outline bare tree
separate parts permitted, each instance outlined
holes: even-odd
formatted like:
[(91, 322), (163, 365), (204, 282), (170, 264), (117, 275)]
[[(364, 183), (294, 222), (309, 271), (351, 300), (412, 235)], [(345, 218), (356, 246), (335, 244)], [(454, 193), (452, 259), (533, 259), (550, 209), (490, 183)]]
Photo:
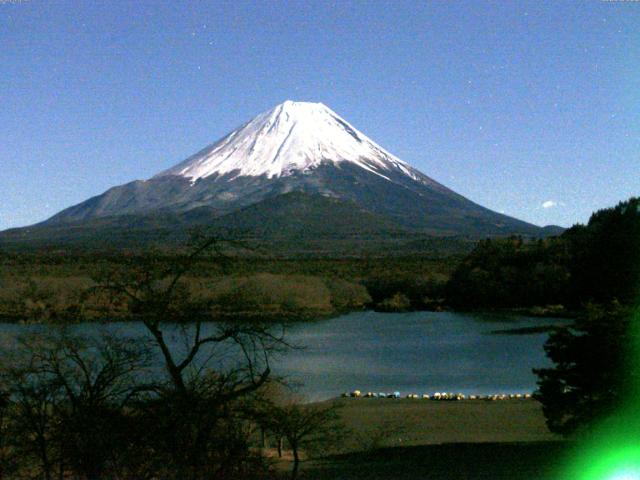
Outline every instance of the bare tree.
[(263, 387), (271, 375), (270, 357), (289, 348), (284, 339), (284, 325), (253, 318), (249, 321), (217, 321), (208, 300), (192, 294), (185, 277), (196, 267), (206, 253), (210, 262), (224, 269), (229, 259), (222, 251), (222, 242), (216, 238), (200, 238), (187, 254), (168, 258), (157, 255), (129, 259), (124, 269), (110, 271), (96, 279), (98, 284), (88, 294), (103, 300), (115, 310), (125, 307), (131, 318), (140, 320), (147, 333), (143, 338), (126, 339), (112, 335), (79, 337), (64, 329), (49, 335), (40, 330), (24, 337), (12, 353), (6, 353), (0, 365), (0, 385), (7, 385), (6, 394), (0, 398), (0, 443), (3, 438), (2, 424), (5, 402), (11, 411), (11, 431), (15, 440), (12, 456), (19, 455), (29, 470), (37, 463), (45, 480), (72, 473), (82, 478), (101, 478), (107, 476), (142, 478), (176, 478), (185, 479), (246, 477), (262, 467), (261, 460), (249, 448), (253, 425), (245, 416), (243, 403)]
[(23, 462), (35, 460), (39, 463), (42, 475), (47, 480), (52, 480), (56, 459), (55, 441), (53, 437), (55, 422), (54, 407), (61, 397), (59, 388), (52, 378), (41, 376), (30, 360), (25, 364), (9, 362), (5, 359), (1, 376), (11, 402), (10, 406), (12, 415), (10, 429), (14, 454), (22, 458)]
[(257, 420), (278, 439), (285, 439), (290, 447), (293, 455), (293, 466), (290, 479), (295, 480), (298, 476), (300, 461), (300, 454), (302, 450), (307, 450), (325, 448), (334, 448), (346, 436), (346, 431), (340, 420), (338, 413), (339, 404), (333, 403), (325, 405), (303, 404), (292, 401), (283, 404), (279, 404), (271, 402), (265, 403), (258, 412)]
[(277, 325), (272, 321), (249, 320), (216, 321), (210, 301), (191, 295), (184, 279), (206, 254), (209, 261), (224, 268), (230, 260), (223, 252), (224, 242), (216, 237), (198, 238), (188, 253), (172, 259), (151, 258), (132, 262), (121, 272), (112, 272), (97, 280), (96, 292), (110, 295), (112, 302), (125, 302), (131, 315), (141, 321), (152, 338), (161, 355), (168, 378), (168, 383), (159, 386), (159, 395), (146, 403), (150, 429), (156, 432), (152, 440), (163, 444), (157, 447), (172, 456), (177, 475), (182, 478), (202, 478), (204, 471), (217, 468), (221, 475), (230, 476), (225, 455), (226, 445), (235, 442), (235, 434), (221, 442), (224, 432), (230, 433), (239, 425), (234, 420), (233, 403), (259, 390), (271, 375), (270, 358), (288, 347), (284, 339), (284, 324)]
[[(220, 379), (226, 382), (226, 396), (230, 399), (239, 397), (259, 388), (270, 375), (269, 355), (286, 347), (283, 325), (253, 319), (249, 321), (217, 321), (213, 315), (210, 301), (191, 295), (182, 280), (205, 257), (225, 270), (231, 259), (223, 251), (226, 242), (214, 236), (203, 238), (197, 236), (190, 251), (175, 258), (159, 259), (153, 257), (145, 259), (135, 259), (119, 272), (110, 272), (95, 281), (99, 284), (92, 291), (111, 293), (111, 302), (125, 301), (132, 316), (140, 319), (153, 338), (162, 355), (167, 372), (174, 387), (178, 392), (187, 393), (188, 370), (195, 366), (201, 371), (212, 363), (215, 359), (210, 350), (204, 353), (205, 348), (227, 343), (233, 343), (242, 355), (243, 367), (224, 376), (219, 370)], [(182, 326), (182, 339), (184, 343), (180, 356), (169, 344), (165, 330), (166, 326)], [(203, 322), (213, 322), (208, 324), (208, 329), (203, 328)], [(206, 362), (197, 362), (199, 358), (206, 358)]]
[(17, 440), (16, 446), (20, 452), (34, 455), (40, 460), (43, 477), (51, 479), (56, 467), (62, 476), (66, 468), (85, 478), (101, 478), (105, 472), (116, 469), (118, 452), (126, 449), (132, 432), (126, 427), (124, 406), (137, 390), (136, 378), (148, 363), (147, 351), (138, 343), (106, 334), (100, 337), (84, 338), (61, 330), (51, 333), (33, 332), (20, 338), (16, 349), (5, 357), (0, 375), (8, 388), (8, 400), (12, 409), (12, 430)]

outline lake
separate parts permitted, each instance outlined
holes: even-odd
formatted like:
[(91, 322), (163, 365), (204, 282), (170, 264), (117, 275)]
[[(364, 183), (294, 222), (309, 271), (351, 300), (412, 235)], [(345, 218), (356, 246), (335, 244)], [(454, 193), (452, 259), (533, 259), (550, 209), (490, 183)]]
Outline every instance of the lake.
[[(326, 399), (354, 389), (377, 392), (432, 393), (436, 391), (459, 392), (466, 394), (520, 393), (531, 392), (536, 388), (536, 378), (530, 369), (550, 365), (543, 349), (548, 333), (514, 334), (494, 334), (495, 331), (567, 323), (561, 319), (545, 319), (513, 315), (471, 314), (444, 312), (381, 313), (374, 312), (357, 312), (331, 319), (293, 325), (286, 336), (290, 342), (305, 347), (275, 359), (273, 369), (276, 374), (285, 376), (294, 382), (301, 383), (300, 392), (308, 400)], [(144, 334), (143, 326), (135, 323), (115, 323), (108, 326), (125, 335), (139, 336)], [(7, 340), (30, 327), (13, 324), (0, 324), (0, 334)], [(100, 328), (97, 324), (84, 324), (74, 328), (90, 333)]]

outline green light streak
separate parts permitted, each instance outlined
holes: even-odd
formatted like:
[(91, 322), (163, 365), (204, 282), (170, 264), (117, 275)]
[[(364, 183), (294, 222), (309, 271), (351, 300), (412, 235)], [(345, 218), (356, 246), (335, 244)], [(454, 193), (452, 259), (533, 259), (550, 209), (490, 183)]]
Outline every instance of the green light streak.
[(607, 478), (610, 480), (636, 480), (640, 478), (640, 470), (634, 468), (630, 469), (621, 470), (617, 472), (613, 475)]
[[(559, 479), (584, 480), (640, 480), (640, 379), (632, 374), (628, 391), (629, 396), (624, 407), (612, 417), (603, 421), (580, 439), (579, 443), (570, 456), (568, 465)], [(630, 323), (632, 343), (632, 351), (628, 352), (629, 356), (629, 369), (635, 371), (640, 370), (640, 308), (636, 308)]]

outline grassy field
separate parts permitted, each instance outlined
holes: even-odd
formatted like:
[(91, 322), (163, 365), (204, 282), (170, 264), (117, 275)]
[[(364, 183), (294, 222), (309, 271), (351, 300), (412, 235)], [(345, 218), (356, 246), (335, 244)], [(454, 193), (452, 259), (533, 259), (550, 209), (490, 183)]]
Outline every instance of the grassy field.
[[(474, 401), (440, 402), (417, 399), (347, 399), (339, 399), (342, 420), (351, 432), (345, 438), (340, 453), (304, 461), (301, 478), (322, 480), (327, 479), (376, 479), (380, 478), (409, 479), (561, 479), (557, 475), (566, 445), (558, 436), (550, 433), (546, 427), (540, 405), (534, 400)], [(289, 463), (286, 458), (278, 468), (285, 475)]]
[(338, 401), (342, 406), (341, 415), (345, 424), (353, 433), (346, 446), (357, 449), (358, 445), (352, 443), (359, 439), (363, 442), (377, 441), (379, 447), (390, 447), (447, 443), (486, 442), (532, 442), (557, 440), (558, 437), (550, 433), (546, 427), (540, 404), (530, 399), (494, 401), (476, 400), (452, 401), (433, 401), (418, 399), (403, 399), (347, 398)]

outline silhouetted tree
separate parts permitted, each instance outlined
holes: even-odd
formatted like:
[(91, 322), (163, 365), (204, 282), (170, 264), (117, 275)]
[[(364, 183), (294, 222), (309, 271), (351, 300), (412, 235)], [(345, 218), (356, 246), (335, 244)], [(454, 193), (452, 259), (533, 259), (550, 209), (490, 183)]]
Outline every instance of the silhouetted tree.
[(58, 453), (56, 443), (54, 438), (55, 422), (54, 408), (60, 398), (60, 390), (51, 379), (41, 377), (28, 365), (14, 365), (9, 369), (3, 369), (2, 373), (3, 381), (8, 387), (8, 392), (11, 399), (11, 423), (9, 427), (12, 437), (12, 447), (14, 451), (14, 455), (21, 458), (22, 463), (27, 463), (38, 462), (43, 479), (50, 480), (53, 476)]
[(446, 295), (448, 303), (459, 309), (528, 307), (560, 304), (576, 309), (581, 309), (588, 303), (606, 303), (617, 300), (624, 304), (633, 303), (640, 293), (640, 199), (632, 198), (612, 208), (600, 210), (592, 215), (587, 225), (577, 225), (567, 230), (560, 237), (534, 241), (524, 241), (520, 238), (484, 240), (457, 266), (446, 286)]
[(134, 375), (140, 374), (147, 361), (146, 351), (140, 343), (107, 335), (97, 338), (83, 338), (62, 330), (54, 333), (34, 332), (21, 337), (17, 348), (4, 357), (0, 375), (8, 389), (8, 400), (12, 415), (11, 429), (14, 435), (15, 447), (22, 454), (39, 458), (44, 478), (51, 478), (56, 464), (61, 472), (67, 469), (85, 478), (101, 478), (108, 470), (112, 475), (117, 466), (119, 453), (128, 446), (131, 433), (122, 420), (125, 416), (123, 408), (136, 390)]
[[(335, 448), (337, 443), (344, 437), (345, 431), (338, 415), (338, 404), (320, 405), (307, 405), (291, 400), (283, 403), (268, 402), (262, 405), (259, 411), (258, 421), (263, 427), (274, 435), (278, 442), (282, 439), (286, 440), (291, 449), (294, 461), (291, 476), (292, 480), (296, 479), (299, 471), (300, 457), (301, 450), (313, 448)], [(277, 448), (281, 448), (280, 443)]]
[(570, 327), (558, 328), (550, 336), (545, 346), (546, 354), (554, 362), (554, 367), (534, 370), (538, 377), (538, 390), (534, 395), (542, 404), (548, 427), (551, 431), (567, 435), (591, 426), (598, 420), (612, 415), (639, 392), (640, 366), (637, 359), (638, 351), (638, 329), (632, 322), (631, 310), (616, 304), (606, 308), (591, 305), (585, 314)]
[[(243, 430), (234, 412), (236, 402), (261, 388), (271, 375), (270, 356), (287, 348), (282, 325), (253, 318), (249, 320), (217, 321), (210, 301), (191, 295), (183, 280), (203, 255), (223, 266), (230, 260), (223, 252), (223, 242), (216, 237), (198, 238), (189, 253), (166, 261), (157, 261), (152, 258), (148, 262), (128, 265), (123, 274), (114, 272), (99, 281), (96, 291), (112, 295), (112, 301), (127, 303), (129, 311), (146, 327), (162, 357), (169, 381), (158, 387), (158, 395), (148, 399), (143, 408), (150, 434), (149, 440), (169, 459), (177, 478), (196, 479), (213, 474), (230, 478), (243, 468), (243, 462), (250, 456), (246, 442), (237, 435)], [(245, 444), (243, 457), (228, 446)], [(232, 466), (231, 458), (238, 461)]]
[(594, 212), (586, 226), (575, 226), (562, 235), (570, 242), (569, 252), (571, 256), (569, 264), (573, 296), (577, 302), (588, 302), (605, 303), (617, 300), (624, 304), (629, 304), (635, 301), (640, 293), (640, 220), (640, 198), (632, 198), (613, 207)]
[(2, 382), (0, 377), (0, 480), (4, 479), (8, 475), (13, 472), (13, 467), (15, 463), (10, 451), (11, 445), (10, 446), (11, 433), (9, 430), (11, 413), (10, 409), (11, 405), (11, 399), (6, 385)]

